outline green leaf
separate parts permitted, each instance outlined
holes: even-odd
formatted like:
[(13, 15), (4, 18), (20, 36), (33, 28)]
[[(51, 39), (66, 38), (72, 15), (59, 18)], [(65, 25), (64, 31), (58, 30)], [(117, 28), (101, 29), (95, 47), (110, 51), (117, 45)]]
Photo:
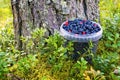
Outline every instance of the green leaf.
[(63, 56), (64, 54), (65, 53), (61, 53), (60, 56)]
[(118, 41), (117, 44), (118, 47), (120, 47), (120, 41)]
[(113, 48), (117, 48), (117, 45), (115, 44), (112, 45)]
[(81, 61), (85, 66), (87, 63), (87, 62), (82, 56)]
[(80, 61), (77, 61), (78, 64), (80, 64)]
[(41, 80), (47, 80), (47, 77), (45, 76), (43, 76)]
[(108, 35), (108, 39), (111, 41), (114, 41), (114, 39), (109, 36)]
[(115, 35), (116, 38), (119, 38), (119, 34), (117, 32)]
[(107, 47), (111, 47), (111, 44), (107, 43), (104, 45)]
[(6, 53), (4, 52), (0, 52), (0, 57), (3, 56), (5, 56)]

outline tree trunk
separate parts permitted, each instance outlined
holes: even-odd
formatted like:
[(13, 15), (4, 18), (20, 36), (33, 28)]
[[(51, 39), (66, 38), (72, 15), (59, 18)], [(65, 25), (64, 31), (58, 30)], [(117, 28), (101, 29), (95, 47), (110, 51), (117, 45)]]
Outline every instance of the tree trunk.
[(22, 49), (22, 41), (20, 39), (21, 36), (27, 37), (25, 36), (30, 36), (30, 33), (33, 29), (43, 27), (47, 29), (47, 33), (46, 35), (48, 36), (54, 33), (54, 29), (59, 30), (61, 23), (67, 19), (80, 18), (84, 19), (95, 20), (99, 21), (99, 13), (98, 4), (99, 0), (11, 0), (12, 7), (14, 20), (14, 24), (15, 34), (16, 44), (18, 48), (18, 49)]

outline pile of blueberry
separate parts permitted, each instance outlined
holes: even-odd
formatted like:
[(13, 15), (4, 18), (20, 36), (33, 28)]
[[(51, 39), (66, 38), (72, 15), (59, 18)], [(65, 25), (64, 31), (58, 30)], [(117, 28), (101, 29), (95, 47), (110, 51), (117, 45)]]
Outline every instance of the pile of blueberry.
[(67, 21), (63, 24), (63, 29), (67, 31), (76, 35), (82, 35), (96, 33), (98, 32), (102, 29), (99, 27), (100, 26), (95, 23), (89, 20), (86, 20), (76, 19), (72, 21), (69, 20)]

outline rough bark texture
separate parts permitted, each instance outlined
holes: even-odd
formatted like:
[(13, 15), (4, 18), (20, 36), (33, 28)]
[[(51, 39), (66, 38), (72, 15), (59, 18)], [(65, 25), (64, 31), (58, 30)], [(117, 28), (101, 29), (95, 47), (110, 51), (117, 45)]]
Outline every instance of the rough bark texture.
[(22, 47), (22, 41), (20, 40), (20, 36), (30, 36), (30, 32), (35, 28), (38, 28), (43, 27), (47, 29), (48, 30), (46, 34), (47, 35), (53, 34), (55, 29), (58, 30), (62, 22), (66, 20), (67, 19), (80, 18), (84, 19), (95, 20), (99, 21), (99, 13), (98, 4), (99, 0), (11, 0), (12, 7), (14, 19), (15, 36), (16, 40), (17, 46), (20, 50)]

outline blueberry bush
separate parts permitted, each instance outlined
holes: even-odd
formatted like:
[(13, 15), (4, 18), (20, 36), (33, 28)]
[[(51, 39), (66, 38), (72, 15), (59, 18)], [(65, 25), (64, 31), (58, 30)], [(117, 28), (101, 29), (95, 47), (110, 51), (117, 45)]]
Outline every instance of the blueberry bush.
[[(120, 28), (120, 5), (119, 0), (100, 0), (100, 2), (99, 6), (101, 11), (100, 12), (100, 23), (103, 29), (103, 35), (102, 39), (100, 39), (97, 51), (95, 55), (94, 55), (90, 52), (92, 59), (92, 64), (90, 64), (86, 61), (85, 57), (89, 55), (81, 55), (77, 61), (73, 60), (71, 56), (74, 54), (73, 42), (68, 42), (66, 46), (66, 40), (57, 33), (46, 38), (44, 35), (45, 31), (45, 29), (36, 29), (31, 33), (31, 37), (25, 37), (21, 36), (21, 38), (22, 42), (26, 44), (23, 51), (16, 50), (14, 38), (14, 33), (12, 21), (12, 16), (10, 6), (10, 0), (0, 0), (1, 5), (0, 6), (0, 58), (0, 80), (120, 80)], [(70, 21), (66, 21), (63, 27), (67, 31), (73, 34), (78, 34), (82, 35), (91, 34), (95, 32), (99, 31), (99, 27), (95, 24), (88, 20), (89, 21), (84, 21), (76, 19), (76, 20), (72, 22)], [(88, 27), (84, 27), (81, 25), (87, 25), (90, 27), (95, 28), (92, 30), (88, 29)], [(73, 29), (72, 27), (76, 25), (77, 23), (77, 27)], [(67, 24), (70, 23), (71, 25)]]

